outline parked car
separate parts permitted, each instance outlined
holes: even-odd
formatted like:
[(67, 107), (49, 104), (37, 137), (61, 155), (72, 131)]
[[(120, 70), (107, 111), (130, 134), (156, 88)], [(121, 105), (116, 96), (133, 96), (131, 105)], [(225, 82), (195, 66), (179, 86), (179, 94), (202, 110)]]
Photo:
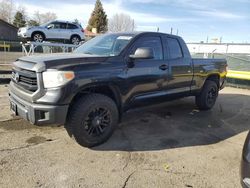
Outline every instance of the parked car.
[(13, 63), (13, 76), (9, 88), (11, 108), (15, 114), (35, 124), (64, 124), (69, 133), (74, 136), (77, 142), (83, 146), (91, 147), (102, 143), (110, 137), (121, 118), (123, 113), (132, 108), (150, 101), (155, 102), (160, 100), (164, 102), (171, 99), (192, 96), (196, 96), (196, 105), (202, 110), (209, 110), (214, 106), (220, 89), (224, 87), (227, 70), (227, 63), (225, 59), (192, 59), (185, 43), (181, 37), (167, 34), (151, 32), (143, 32), (141, 33), (120, 33), (100, 35), (88, 41), (76, 49), (74, 53), (23, 57)]
[(249, 132), (245, 141), (245, 143), (243, 149), (241, 165), (241, 181), (242, 187), (246, 188), (250, 188), (250, 132)]
[(52, 21), (48, 23), (44, 24), (40, 26), (27, 27), (23, 27), (18, 30), (18, 36), (26, 40), (31, 40), (37, 42), (42, 42), (46, 40), (49, 41), (66, 41), (77, 45), (83, 40), (85, 40), (84, 31), (84, 29), (79, 24), (71, 22), (65, 21), (59, 21), (55, 20), (57, 21)]

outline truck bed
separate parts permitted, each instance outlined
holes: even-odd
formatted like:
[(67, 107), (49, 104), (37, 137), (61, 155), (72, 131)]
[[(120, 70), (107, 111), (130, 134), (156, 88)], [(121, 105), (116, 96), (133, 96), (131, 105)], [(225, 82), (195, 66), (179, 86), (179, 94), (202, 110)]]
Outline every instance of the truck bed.
[(226, 59), (222, 59), (208, 58), (192, 58), (193, 64), (196, 65), (203, 65), (208, 64), (212, 65), (211, 64), (215, 65), (219, 65), (220, 64), (221, 66), (221, 62), (223, 65), (223, 62), (226, 66), (227, 62)]

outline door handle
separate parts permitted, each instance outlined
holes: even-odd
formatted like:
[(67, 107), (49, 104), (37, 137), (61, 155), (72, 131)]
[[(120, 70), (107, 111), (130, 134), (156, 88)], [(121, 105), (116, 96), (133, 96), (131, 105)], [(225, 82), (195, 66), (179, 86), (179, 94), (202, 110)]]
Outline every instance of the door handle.
[(159, 69), (164, 70), (168, 69), (168, 65), (164, 64), (160, 66)]

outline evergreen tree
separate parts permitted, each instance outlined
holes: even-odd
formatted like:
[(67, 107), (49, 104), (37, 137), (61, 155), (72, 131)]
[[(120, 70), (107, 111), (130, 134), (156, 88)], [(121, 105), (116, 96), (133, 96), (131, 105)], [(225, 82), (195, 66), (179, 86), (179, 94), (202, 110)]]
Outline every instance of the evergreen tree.
[(24, 16), (22, 12), (18, 11), (17, 11), (14, 17), (13, 25), (14, 25), (19, 28), (22, 27), (26, 26), (26, 21)]
[(35, 20), (32, 19), (28, 21), (28, 26), (39, 26), (39, 23)]
[(91, 28), (96, 28), (98, 33), (105, 33), (107, 30), (107, 25), (108, 23), (107, 16), (103, 8), (102, 4), (100, 0), (96, 0), (95, 7), (93, 11), (89, 20), (87, 29), (90, 31), (93, 29)]
[(73, 23), (81, 25), (80, 24), (80, 23), (78, 19), (75, 19)]

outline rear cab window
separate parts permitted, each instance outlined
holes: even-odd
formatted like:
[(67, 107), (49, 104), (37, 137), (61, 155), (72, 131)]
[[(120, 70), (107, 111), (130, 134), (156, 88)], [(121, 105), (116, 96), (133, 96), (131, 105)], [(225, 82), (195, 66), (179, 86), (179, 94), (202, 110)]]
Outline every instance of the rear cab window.
[(168, 59), (176, 59), (181, 58), (183, 57), (183, 53), (179, 42), (176, 38), (167, 37), (166, 39), (167, 47), (169, 53), (168, 54)]

